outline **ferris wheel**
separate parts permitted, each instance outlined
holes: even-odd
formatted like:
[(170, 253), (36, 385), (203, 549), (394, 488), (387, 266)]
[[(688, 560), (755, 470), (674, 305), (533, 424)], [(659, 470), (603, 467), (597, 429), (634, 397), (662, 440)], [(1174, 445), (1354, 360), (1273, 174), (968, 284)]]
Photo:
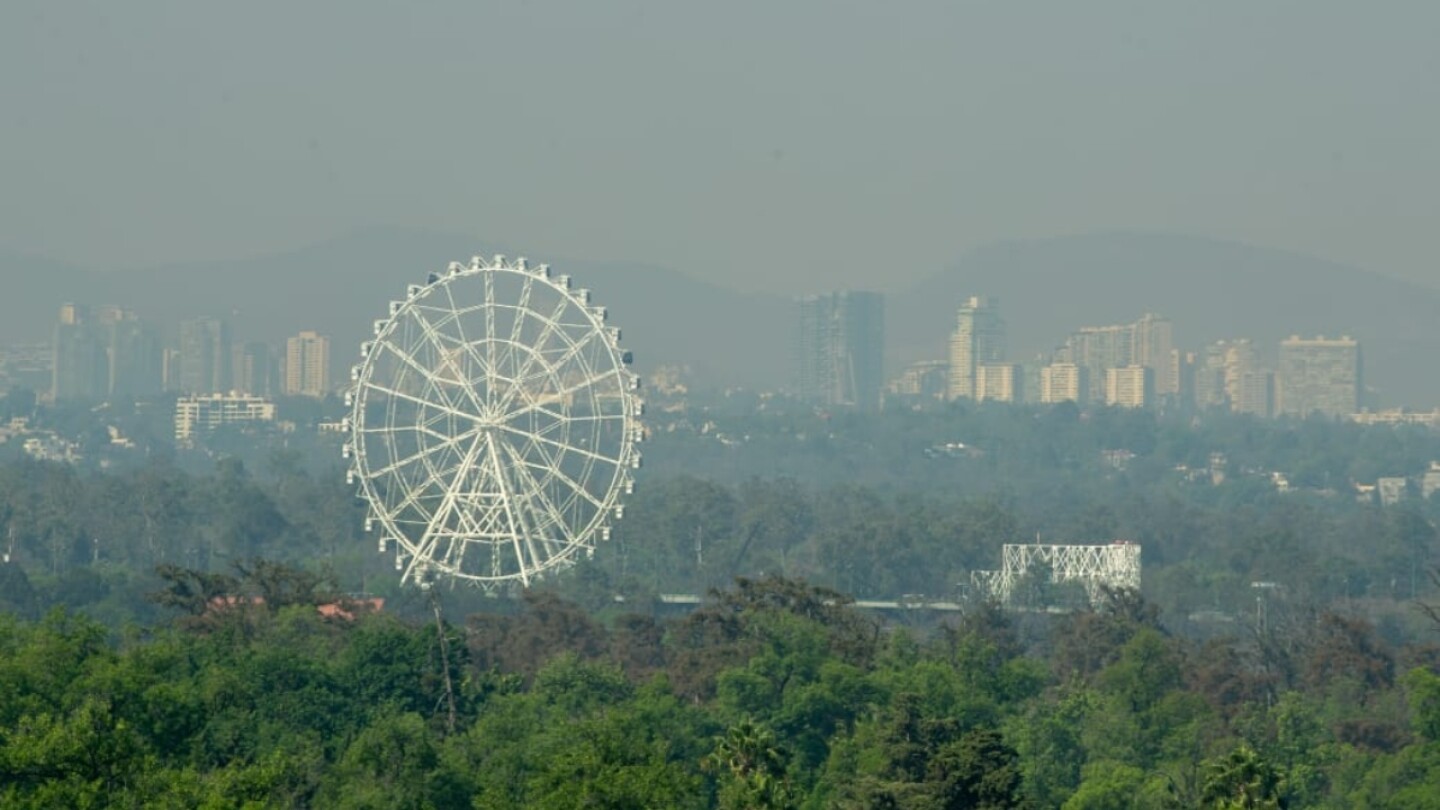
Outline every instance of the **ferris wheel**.
[(375, 322), (373, 339), (363, 343), (347, 396), (349, 437), (343, 451), (353, 461), (348, 476), (368, 503), (366, 530), (377, 531), (382, 553), (393, 544), (402, 581), (424, 585), (444, 577), (490, 586), (516, 582), (522, 585), (594, 551), (596, 542), (610, 539), (612, 520), (623, 517), (623, 496), (633, 492), (633, 471), (641, 466), (639, 377), (630, 370), (631, 354), (620, 347), (620, 330), (607, 325), (607, 310), (591, 303), (589, 290), (572, 288), (568, 275), (552, 275), (548, 266), (497, 257), (451, 264), (446, 271), (429, 274), (426, 284), (409, 285), (405, 299), (390, 303), (387, 317)]

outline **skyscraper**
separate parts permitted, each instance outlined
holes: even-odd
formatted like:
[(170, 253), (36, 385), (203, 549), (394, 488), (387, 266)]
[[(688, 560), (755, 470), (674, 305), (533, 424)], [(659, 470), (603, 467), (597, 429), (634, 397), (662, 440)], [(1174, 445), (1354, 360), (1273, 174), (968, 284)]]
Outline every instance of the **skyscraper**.
[(119, 310), (108, 327), (109, 347), (108, 385), (110, 393), (138, 397), (157, 396), (163, 389), (163, 358), (164, 348), (160, 330), (153, 324), (140, 319), (132, 312)]
[(1148, 312), (1133, 324), (1132, 363), (1151, 369), (1154, 379), (1154, 389), (1157, 396), (1173, 396), (1179, 394), (1179, 382), (1175, 375), (1175, 370), (1171, 363), (1171, 356), (1174, 348), (1173, 325), (1169, 319)]
[(842, 291), (826, 294), (805, 296), (797, 300), (798, 314), (795, 359), (796, 382), (799, 396), (806, 401), (821, 405), (854, 407), (868, 411), (878, 410), (883, 379), (884, 328), (884, 297), (877, 292)]
[(258, 396), (269, 396), (273, 393), (274, 365), (271, 348), (268, 344), (261, 342), (248, 342), (235, 346), (232, 364), (232, 371), (234, 387), (238, 392)]
[(228, 324), (222, 320), (211, 318), (200, 318), (182, 322), (180, 327), (179, 380), (179, 390), (194, 394), (225, 393), (231, 389), (231, 342)]
[(106, 334), (87, 307), (68, 303), (62, 306), (53, 333), (53, 365), (51, 396), (56, 401), (75, 399), (99, 399), (107, 396), (109, 385), (109, 366)]
[(1279, 410), (1283, 413), (1302, 416), (1317, 412), (1330, 417), (1347, 416), (1360, 411), (1360, 398), (1363, 387), (1362, 358), (1359, 342), (1347, 336), (1336, 339), (1321, 337), (1307, 340), (1294, 335), (1280, 343), (1280, 377), (1278, 387)]
[(329, 338), (312, 331), (303, 331), (287, 340), (284, 383), (284, 393), (290, 396), (325, 397), (329, 392)]
[(977, 368), (985, 363), (1002, 363), (1005, 358), (1005, 324), (998, 311), (998, 299), (972, 295), (958, 311), (956, 328), (950, 340), (950, 366), (947, 399), (976, 398)]
[(1199, 408), (1218, 407), (1238, 411), (1242, 402), (1242, 387), (1247, 375), (1261, 371), (1259, 351), (1249, 338), (1218, 340), (1206, 347), (1202, 356), (1197, 358), (1195, 370), (1195, 403)]

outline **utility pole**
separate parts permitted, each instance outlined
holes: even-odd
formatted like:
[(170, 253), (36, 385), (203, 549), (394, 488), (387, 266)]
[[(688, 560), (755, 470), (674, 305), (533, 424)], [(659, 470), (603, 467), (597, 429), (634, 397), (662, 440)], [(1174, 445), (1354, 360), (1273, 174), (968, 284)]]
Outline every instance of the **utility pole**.
[(444, 699), (447, 705), (447, 733), (454, 735), (457, 720), (457, 712), (452, 678), (451, 673), (449, 643), (443, 620), (440, 602), (432, 584), (426, 583), (425, 588), (428, 592), (430, 602), (436, 622), (445, 694)]

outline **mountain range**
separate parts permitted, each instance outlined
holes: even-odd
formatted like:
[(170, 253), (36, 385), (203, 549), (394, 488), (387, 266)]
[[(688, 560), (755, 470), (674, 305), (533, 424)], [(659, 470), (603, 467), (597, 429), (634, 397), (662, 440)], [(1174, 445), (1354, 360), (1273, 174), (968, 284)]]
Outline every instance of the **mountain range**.
[[(1363, 342), (1366, 380), (1377, 404), (1425, 407), (1440, 403), (1440, 381), (1431, 371), (1440, 352), (1440, 291), (1304, 255), (1197, 237), (1143, 233), (1100, 233), (999, 243), (973, 250), (931, 278), (908, 288), (887, 290), (887, 363), (892, 371), (914, 360), (943, 358), (958, 305), (971, 294), (995, 296), (1008, 326), (1011, 359), (1024, 361), (1053, 348), (1079, 326), (1129, 322), (1149, 311), (1173, 320), (1177, 347), (1195, 348), (1218, 338), (1252, 337), (1268, 348), (1289, 334), (1350, 334)], [(351, 361), (374, 319), (385, 314), (386, 303), (429, 272), (477, 253), (514, 253), (458, 235), (391, 228), (369, 228), (292, 252), (246, 259), (190, 263), (140, 270), (98, 271), (0, 251), (0, 342), (44, 340), (61, 302), (116, 303), (164, 324), (173, 335), (179, 320), (201, 314), (230, 318), (237, 339), (278, 340), (306, 328), (332, 335), (337, 365)], [(740, 293), (677, 271), (643, 265), (555, 259), (555, 271), (569, 273), (610, 310), (641, 370), (669, 364), (688, 364), (701, 385), (772, 387), (786, 380), (794, 306), (784, 296)]]

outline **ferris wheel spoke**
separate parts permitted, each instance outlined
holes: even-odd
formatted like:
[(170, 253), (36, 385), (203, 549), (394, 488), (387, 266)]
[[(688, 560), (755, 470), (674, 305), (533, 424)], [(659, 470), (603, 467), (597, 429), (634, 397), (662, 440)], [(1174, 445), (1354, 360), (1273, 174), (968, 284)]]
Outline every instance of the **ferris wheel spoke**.
[[(592, 371), (590, 376), (579, 382), (568, 385), (564, 388), (548, 393), (545, 398), (556, 401), (563, 401), (572, 394), (591, 388), (597, 384), (619, 375), (621, 369), (617, 367), (596, 373)], [(526, 414), (540, 411), (541, 403), (525, 404), (514, 410), (506, 412), (499, 418), (509, 421)], [(561, 418), (569, 419), (573, 417), (566, 416)]]
[(517, 350), (521, 343), (525, 321), (534, 284), (534, 278), (528, 275), (523, 278), (519, 298), (517, 303), (512, 310), (511, 328), (507, 345), (508, 351), (505, 365), (507, 369), (513, 370), (517, 367), (516, 356)]
[(431, 517), (425, 532), (417, 546), (420, 550), (412, 561), (409, 569), (405, 573), (405, 579), (409, 579), (416, 566), (424, 559), (429, 560), (439, 540), (440, 535), (446, 531), (446, 525), (455, 511), (457, 502), (460, 496), (459, 486), (467, 480), (481, 451), (482, 445), (487, 443), (482, 435), (472, 442), (451, 480), (439, 507)]
[(503, 424), (498, 426), (499, 430), (524, 439), (529, 439), (539, 444), (543, 444), (561, 451), (560, 458), (567, 454), (574, 454), (604, 463), (617, 466), (621, 463), (621, 459), (607, 456), (597, 452), (524, 431)]
[[(441, 323), (453, 323), (458, 339), (458, 343), (480, 368), (487, 379), (493, 377), (496, 372), (493, 362), (481, 357), (476, 351), (473, 342), (466, 336), (462, 314), (482, 308), (461, 308), (456, 302), (451, 288), (447, 285), (444, 289), (450, 308)], [(483, 309), (487, 323), (493, 315), (489, 307), (493, 301), (493, 275), (485, 274), (484, 279), (486, 302)], [(474, 393), (473, 378), (462, 381), (463, 386), (476, 406), (484, 412), (489, 410), (489, 403), (482, 403)], [(487, 389), (487, 399), (491, 396)]]
[[(454, 337), (443, 334), (439, 326), (424, 316), (419, 307), (411, 308), (412, 316), (421, 330), (423, 336), (440, 358), (451, 358), (450, 363), (455, 373), (453, 381), (437, 377), (434, 370), (426, 370), (424, 374), (428, 380), (435, 384), (449, 384), (460, 388), (478, 414), (484, 413), (488, 410), (475, 393), (469, 373), (461, 374), (462, 366), (453, 359), (454, 352), (458, 350), (462, 351), (483, 368), (485, 363), (474, 351), (472, 346), (465, 339), (458, 315), (453, 310), (453, 299), (447, 286), (446, 293), (452, 300), (452, 311), (445, 314), (442, 323), (448, 318), (455, 321), (457, 330), (460, 334), (458, 341)], [(446, 345), (446, 339), (452, 341), (453, 345)], [(489, 375), (490, 369), (483, 369)]]
[(423, 520), (419, 521), (420, 525), (428, 525), (434, 513), (426, 506), (426, 502), (435, 500), (438, 496), (431, 487), (439, 481), (439, 475), (431, 468), (429, 477), (422, 481), (414, 481), (410, 482), (407, 490), (397, 503), (390, 505), (388, 510), (383, 516), (392, 521), (396, 520), (408, 509), (413, 509), (423, 516)]
[(412, 369), (430, 384), (427, 388), (439, 392), (445, 400), (446, 408), (454, 409), (457, 405), (444, 395), (444, 387), (434, 385), (434, 375), (432, 370), (424, 366), (409, 353), (405, 351), (391, 341), (386, 341), (382, 347)]
[(365, 474), (366, 478), (373, 479), (388, 475), (393, 472), (400, 470), (444, 450), (450, 450), (465, 440), (474, 437), (481, 429), (476, 428), (467, 433), (447, 437), (433, 431), (428, 432), (443, 443), (422, 449), (409, 456), (393, 462), (382, 468)]
[(542, 322), (541, 332), (533, 343), (533, 352), (524, 361), (515, 375), (515, 384), (498, 403), (497, 410), (502, 413), (510, 407), (518, 393), (523, 391), (524, 382), (528, 377), (537, 359), (542, 356), (545, 346), (549, 341), (565, 311), (572, 303), (568, 294), (563, 294), (559, 299), (550, 318), (546, 319), (542, 316), (532, 313), (534, 317)]
[[(534, 449), (535, 453), (541, 456), (544, 463), (540, 464), (529, 459), (526, 452), (520, 451), (507, 443), (507, 449), (515, 461), (545, 495), (548, 501), (548, 493), (544, 488), (553, 480), (557, 480), (588, 502), (598, 510), (603, 510), (606, 505), (585, 487), (563, 471), (557, 459), (549, 454), (540, 444), (531, 442), (529, 447)], [(543, 483), (536, 481), (530, 470), (540, 471), (546, 479)]]
[[(485, 332), (486, 368), (491, 379), (499, 375), (499, 370), (496, 363), (495, 342), (495, 321), (496, 317), (494, 279), (494, 274), (485, 274), (484, 281), (485, 319), (484, 317)], [(495, 395), (492, 385), (487, 384), (485, 395), (487, 403), (494, 403)]]
[(526, 528), (515, 506), (515, 500), (506, 477), (506, 466), (500, 458), (500, 451), (492, 435), (487, 437), (488, 454), (490, 462), (490, 473), (499, 489), (503, 507), (509, 517), (512, 530), (511, 539), (522, 584), (528, 585), (531, 567), (527, 565), (525, 557), (528, 550), (532, 567), (539, 568), (540, 558), (534, 544), (534, 533)]
[[(552, 552), (552, 556), (567, 546), (575, 542), (575, 537), (561, 510), (549, 497), (543, 484), (534, 477), (525, 461), (517, 455), (517, 450), (507, 445), (505, 449), (512, 459), (517, 473), (528, 481), (527, 489), (530, 494), (530, 499), (525, 505), (533, 511), (542, 512), (548, 527), (552, 527), (562, 536), (559, 541), (562, 548)], [(546, 536), (541, 538), (548, 548), (555, 544)], [(539, 508), (535, 507), (537, 500)]]
[[(565, 326), (554, 320), (546, 321), (537, 314), (536, 318), (545, 322), (552, 334), (559, 335), (565, 345), (560, 347), (565, 352), (553, 363), (546, 357), (543, 343), (538, 345), (528, 364), (521, 368), (516, 377), (514, 391), (521, 393), (533, 404), (533, 398), (528, 393), (528, 383), (533, 380), (554, 379), (564, 375), (565, 366), (578, 356), (584, 347), (601, 333), (588, 324), (581, 328), (587, 328), (587, 333), (578, 340), (573, 339), (564, 329), (555, 330), (554, 327)], [(581, 365), (585, 373), (593, 375), (592, 364), (582, 357)], [(514, 404), (515, 395), (502, 400), (500, 410), (504, 410)], [(537, 372), (533, 372), (534, 362), (538, 359), (543, 367)]]
[(370, 381), (363, 386), (367, 389), (376, 391), (398, 399), (405, 400), (420, 406), (478, 423), (482, 421), (479, 415), (467, 413), (457, 408), (441, 404)]
[[(603, 331), (596, 329), (591, 329), (582, 337), (578, 340), (570, 340), (566, 351), (555, 363), (551, 364), (551, 368), (563, 371), (565, 366), (598, 337), (603, 336)], [(584, 367), (589, 368), (591, 364), (586, 362)]]

